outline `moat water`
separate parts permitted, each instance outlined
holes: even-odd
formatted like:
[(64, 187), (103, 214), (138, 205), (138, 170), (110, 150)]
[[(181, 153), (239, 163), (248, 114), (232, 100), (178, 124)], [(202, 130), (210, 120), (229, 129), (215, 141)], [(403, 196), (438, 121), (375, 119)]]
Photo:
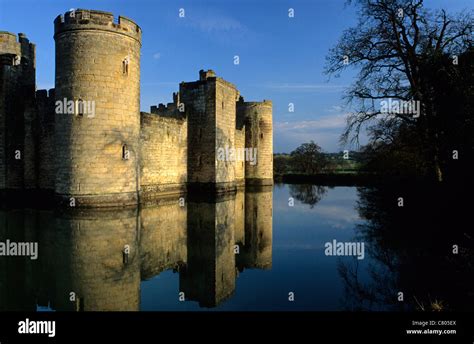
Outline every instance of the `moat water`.
[[(68, 310), (72, 311), (107, 310), (167, 311), (208, 310), (308, 310), (321, 311), (344, 310), (414, 310), (438, 305), (445, 309), (472, 309), (474, 296), (471, 280), (474, 271), (472, 251), (473, 243), (472, 229), (465, 226), (463, 214), (467, 214), (456, 196), (446, 195), (446, 191), (393, 185), (384, 187), (337, 187), (280, 184), (265, 190), (240, 192), (217, 200), (187, 199), (184, 204), (177, 199), (137, 209), (55, 211), (26, 209), (0, 209), (0, 242), (38, 243), (37, 259), (23, 256), (0, 256), (0, 310)], [(406, 204), (399, 208), (397, 201), (402, 195)], [(453, 244), (459, 248), (455, 254)]]

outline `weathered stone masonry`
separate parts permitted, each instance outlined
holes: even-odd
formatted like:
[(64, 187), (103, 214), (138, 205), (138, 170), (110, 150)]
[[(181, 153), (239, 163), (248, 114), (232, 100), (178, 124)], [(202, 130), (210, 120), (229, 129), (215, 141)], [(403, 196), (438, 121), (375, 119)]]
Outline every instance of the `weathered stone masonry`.
[[(255, 102), (244, 102), (236, 86), (215, 75), (212, 70), (200, 71), (198, 81), (181, 83), (172, 103), (152, 107), (150, 113), (140, 112), (140, 68), (141, 28), (129, 19), (120, 16), (115, 23), (112, 13), (78, 9), (59, 16), (54, 20), (56, 51), (55, 89), (35, 91), (35, 48), (22, 33), (18, 36), (0, 31), (0, 191), (29, 190), (47, 191), (63, 204), (86, 207), (131, 205), (196, 189), (217, 192), (228, 192), (246, 184), (257, 185), (272, 184), (272, 105), (271, 101)], [(257, 164), (229, 159), (217, 159), (218, 148), (232, 149), (257, 148)], [(88, 113), (75, 104), (72, 113), (58, 113), (55, 104), (59, 101), (94, 102), (94, 113)]]
[(18, 40), (15, 35), (0, 30), (0, 189), (21, 190), (35, 188), (36, 171), (34, 162), (35, 158), (35, 136), (36, 112), (34, 108), (35, 88), (35, 46), (29, 42), (24, 34), (18, 34)]
[[(96, 203), (99, 199), (101, 204), (132, 204), (137, 202), (137, 194), (139, 187), (139, 175), (138, 162), (140, 151), (139, 141), (140, 123), (139, 99), (141, 30), (135, 23), (123, 17), (119, 17), (118, 24), (114, 23), (114, 17), (110, 13), (76, 10), (73, 16), (71, 11), (55, 19), (56, 63), (56, 99), (95, 101), (95, 116), (63, 114), (56, 114), (56, 169), (55, 194), (68, 200), (72, 196), (80, 203)], [(128, 158), (123, 158), (123, 150), (127, 150)]]
[[(152, 113), (141, 113), (141, 134), (140, 138), (141, 154), (140, 164), (141, 178), (141, 200), (145, 202), (159, 196), (186, 192), (187, 171), (187, 152), (188, 122), (182, 113), (177, 110), (175, 102), (167, 105), (169, 106), (152, 107)], [(175, 95), (175, 101), (177, 104), (177, 95)]]

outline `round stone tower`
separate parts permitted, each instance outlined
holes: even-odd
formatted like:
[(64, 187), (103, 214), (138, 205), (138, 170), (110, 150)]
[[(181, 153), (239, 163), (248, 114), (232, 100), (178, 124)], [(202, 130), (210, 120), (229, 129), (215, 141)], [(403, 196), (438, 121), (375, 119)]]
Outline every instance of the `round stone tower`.
[(246, 158), (249, 151), (254, 158), (256, 151), (256, 160), (247, 158), (245, 164), (245, 173), (246, 185), (273, 185), (273, 152), (272, 107), (272, 102), (267, 100), (260, 102), (244, 102), (242, 97), (237, 104), (238, 111), (240, 115), (245, 117), (245, 147), (247, 151)]
[(129, 19), (120, 16), (116, 22), (112, 14), (100, 11), (78, 9), (59, 16), (55, 19), (56, 69), (55, 83), (56, 105), (56, 176), (55, 191), (59, 199), (70, 205), (79, 206), (118, 206), (136, 203), (139, 186), (139, 175), (138, 164), (140, 120), (139, 101), (141, 30), (139, 26)]

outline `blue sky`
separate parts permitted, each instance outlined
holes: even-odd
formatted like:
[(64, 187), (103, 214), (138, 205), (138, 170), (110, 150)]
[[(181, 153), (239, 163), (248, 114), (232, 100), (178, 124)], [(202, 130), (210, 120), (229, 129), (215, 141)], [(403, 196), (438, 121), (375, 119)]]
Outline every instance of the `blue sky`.
[[(344, 29), (354, 25), (356, 21), (354, 8), (345, 6), (346, 0), (268, 0), (264, 1), (240, 0), (217, 1), (145, 0), (126, 1), (122, 0), (80, 1), (46, 0), (0, 0), (0, 30), (16, 33), (23, 32), (37, 47), (37, 79), (38, 89), (54, 87), (54, 54), (53, 21), (56, 16), (72, 8), (82, 8), (102, 10), (126, 16), (136, 21), (143, 31), (141, 82), (141, 111), (148, 111), (151, 105), (170, 102), (174, 91), (178, 90), (179, 82), (197, 80), (199, 69), (214, 69), (218, 75), (235, 84), (246, 100), (272, 99), (274, 106), (274, 152), (289, 152), (302, 143), (313, 139), (327, 152), (339, 151), (338, 139), (344, 127), (346, 114), (349, 109), (344, 109), (341, 97), (344, 90), (353, 80), (355, 73), (350, 71), (339, 78), (330, 80), (322, 72), (328, 50), (334, 45)], [(427, 0), (425, 6), (431, 8), (446, 8), (451, 12), (473, 7), (472, 0)], [(288, 8), (294, 8), (295, 18), (288, 18)], [(179, 18), (179, 8), (185, 9), (185, 18)], [(240, 65), (234, 65), (234, 55), (239, 55)], [(288, 112), (288, 103), (294, 103), (294, 112)]]

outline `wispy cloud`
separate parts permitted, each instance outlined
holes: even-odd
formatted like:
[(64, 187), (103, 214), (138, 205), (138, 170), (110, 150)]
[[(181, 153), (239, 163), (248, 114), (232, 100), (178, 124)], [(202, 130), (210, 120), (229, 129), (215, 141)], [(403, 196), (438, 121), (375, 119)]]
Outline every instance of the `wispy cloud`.
[(245, 43), (246, 46), (255, 40), (255, 36), (258, 36), (258, 33), (253, 32), (244, 24), (230, 14), (215, 8), (207, 8), (205, 11), (197, 8), (190, 8), (186, 10), (185, 17), (177, 19), (181, 25), (183, 25), (193, 31), (196, 31), (208, 36), (212, 40), (224, 45), (228, 45), (232, 44), (233, 46)]
[(323, 218), (329, 222), (334, 223), (351, 223), (355, 221), (360, 219), (358, 214), (353, 207), (338, 206), (332, 205), (320, 205), (315, 208), (315, 212)]
[(205, 33), (230, 33), (243, 32), (248, 30), (246, 26), (236, 19), (226, 13), (216, 9), (212, 9), (208, 8), (204, 11), (194, 8), (190, 8), (185, 13), (185, 17), (179, 19), (180, 22), (189, 27)]
[(322, 117), (316, 120), (312, 120), (277, 122), (274, 123), (274, 130), (279, 131), (295, 130), (302, 131), (308, 131), (327, 129), (336, 129), (343, 128), (346, 123), (346, 114), (337, 114), (339, 115), (328, 116)]
[(189, 24), (193, 27), (208, 33), (224, 31), (225, 32), (239, 31), (246, 30), (245, 26), (241, 24), (238, 20), (227, 16), (218, 16), (210, 15), (212, 16), (198, 17), (193, 17), (189, 19)]
[(153, 59), (157, 60), (161, 58), (161, 53), (159, 52), (157, 52), (153, 54)]
[(342, 106), (338, 105), (335, 105), (331, 106), (328, 110), (329, 113), (342, 113), (344, 108)]
[(275, 145), (274, 150), (277, 152), (287, 152), (293, 150), (301, 144), (313, 140), (325, 150), (329, 152), (341, 149), (338, 144), (340, 136), (346, 124), (346, 118), (347, 114), (340, 114), (325, 116), (312, 120), (290, 121), (278, 121), (274, 122), (274, 129)]
[(283, 213), (291, 212), (294, 213), (301, 214), (301, 216), (307, 216), (311, 213), (317, 223), (325, 224), (332, 228), (337, 229), (352, 228), (355, 222), (360, 220), (360, 216), (351, 203), (346, 205), (335, 205), (327, 202), (324, 196), (322, 201), (312, 208), (304, 204), (300, 205), (300, 201), (296, 201), (296, 206), (291, 208), (285, 203), (274, 204), (274, 208)]

